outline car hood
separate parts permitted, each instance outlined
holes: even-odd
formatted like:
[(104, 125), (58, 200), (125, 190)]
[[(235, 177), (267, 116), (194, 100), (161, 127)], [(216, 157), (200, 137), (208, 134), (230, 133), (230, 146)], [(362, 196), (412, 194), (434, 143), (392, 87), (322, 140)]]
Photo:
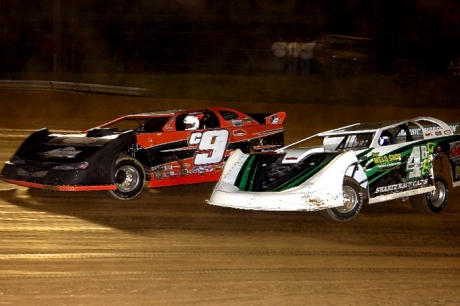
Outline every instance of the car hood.
[(81, 162), (89, 158), (108, 144), (114, 141), (123, 134), (115, 134), (107, 136), (97, 137), (88, 137), (88, 134), (49, 134), (45, 137), (29, 142), (28, 145), (21, 147), (16, 156), (26, 160), (37, 162), (60, 163), (76, 163)]
[(322, 150), (315, 149), (309, 150), (301, 150), (296, 149), (292, 150), (287, 150), (281, 153), (267, 153), (253, 154), (249, 155), (239, 171), (234, 184), (242, 191), (282, 191), (299, 185), (309, 179), (325, 167), (341, 153), (337, 152), (326, 152)]

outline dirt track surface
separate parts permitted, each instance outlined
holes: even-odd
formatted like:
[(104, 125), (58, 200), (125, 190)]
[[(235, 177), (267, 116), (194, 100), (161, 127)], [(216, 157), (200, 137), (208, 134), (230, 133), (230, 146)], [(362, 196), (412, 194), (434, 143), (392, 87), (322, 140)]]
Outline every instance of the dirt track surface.
[[(315, 213), (241, 211), (210, 206), (203, 201), (210, 195), (213, 184), (206, 184), (145, 190), (136, 200), (125, 202), (112, 200), (97, 192), (76, 193), (52, 192), (23, 188), (0, 182), (0, 305), (431, 305), (460, 305), (460, 190), (451, 189), (449, 205), (440, 215), (414, 214), (407, 202), (395, 201), (365, 207), (355, 220), (344, 224), (328, 222)], [(322, 130), (356, 122), (431, 115), (449, 122), (460, 121), (459, 111), (376, 108), (343, 108), (310, 106), (261, 104), (229, 104), (201, 101), (169, 101), (56, 93), (38, 93), (1, 91), (0, 98), (2, 107), (0, 119), (0, 162), (9, 159), (30, 129), (46, 126), (57, 129), (85, 129), (125, 113), (166, 108), (193, 108), (212, 104), (234, 107), (246, 112), (287, 110), (286, 139), (290, 142)]]

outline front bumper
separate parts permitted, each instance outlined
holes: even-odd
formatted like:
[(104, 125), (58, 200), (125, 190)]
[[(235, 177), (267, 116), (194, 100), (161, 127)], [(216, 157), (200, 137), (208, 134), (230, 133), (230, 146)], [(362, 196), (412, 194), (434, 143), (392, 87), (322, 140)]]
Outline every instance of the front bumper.
[(251, 192), (239, 191), (236, 187), (226, 183), (221, 183), (213, 192), (209, 200), (205, 200), (208, 204), (218, 206), (249, 210), (284, 211), (316, 211), (335, 207), (342, 206), (344, 200), (341, 192), (337, 192), (330, 190), (318, 190), (310, 192), (304, 188), (296, 188), (296, 190), (289, 190), (281, 192)]
[(51, 165), (25, 164), (17, 165), (7, 162), (4, 167), (0, 176), (0, 179), (9, 183), (21, 186), (44, 189), (66, 191), (78, 191), (101, 190), (115, 190), (116, 186), (109, 178), (111, 175), (102, 169), (94, 168), (90, 168), (82, 170), (54, 170)]

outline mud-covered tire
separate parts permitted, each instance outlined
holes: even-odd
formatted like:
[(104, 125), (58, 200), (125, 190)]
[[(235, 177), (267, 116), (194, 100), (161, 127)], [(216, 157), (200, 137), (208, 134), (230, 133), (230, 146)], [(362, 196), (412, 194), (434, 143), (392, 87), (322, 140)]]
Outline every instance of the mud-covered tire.
[(426, 193), (417, 195), (410, 197), (410, 203), (414, 211), (420, 213), (432, 213), (432, 214), (441, 212), (445, 207), (447, 203), (448, 199), (449, 191), (447, 182), (445, 178), (440, 174), (436, 174), (434, 177), (435, 186), (435, 190), (431, 192)]
[(139, 195), (142, 190), (144, 186), (145, 174), (144, 168), (140, 162), (131, 156), (127, 155), (120, 155), (117, 159), (114, 165), (114, 184), (116, 185), (116, 189), (105, 192), (109, 197), (120, 200), (130, 200)]
[(318, 211), (321, 216), (329, 220), (341, 222), (346, 222), (351, 220), (355, 218), (361, 209), (363, 204), (363, 194), (360, 185), (352, 178), (348, 177), (344, 177), (343, 185), (343, 189), (344, 205), (339, 207), (332, 208)]

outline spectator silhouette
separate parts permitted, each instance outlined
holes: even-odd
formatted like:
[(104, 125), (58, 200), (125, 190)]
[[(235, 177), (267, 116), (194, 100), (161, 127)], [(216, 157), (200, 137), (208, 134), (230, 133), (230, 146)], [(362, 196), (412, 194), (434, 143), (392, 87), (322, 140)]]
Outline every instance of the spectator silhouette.
[(280, 74), (285, 73), (286, 69), (287, 61), (287, 43), (283, 41), (285, 40), (281, 37), (275, 42), (274, 42), (271, 49), (272, 49), (275, 59), (275, 71)]
[(309, 38), (307, 37), (305, 42), (301, 43), (300, 59), (301, 73), (303, 76), (307, 76), (311, 74), (311, 68), (314, 54), (313, 51), (316, 44), (316, 40), (311, 42)]
[(301, 45), (300, 38), (295, 38), (294, 41), (290, 42), (287, 46), (289, 57), (288, 55), (289, 67), (289, 74), (296, 75), (300, 52), (301, 52)]

